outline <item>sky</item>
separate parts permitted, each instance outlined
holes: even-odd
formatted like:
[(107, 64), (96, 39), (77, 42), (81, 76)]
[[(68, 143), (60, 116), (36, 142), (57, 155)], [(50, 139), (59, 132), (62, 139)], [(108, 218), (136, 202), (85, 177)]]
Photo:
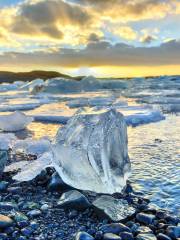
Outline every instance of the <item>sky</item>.
[(126, 77), (168, 75), (173, 75), (180, 74), (180, 0), (0, 0), (0, 70), (10, 71), (49, 70), (53, 70), (73, 75), (94, 75), (100, 77)]

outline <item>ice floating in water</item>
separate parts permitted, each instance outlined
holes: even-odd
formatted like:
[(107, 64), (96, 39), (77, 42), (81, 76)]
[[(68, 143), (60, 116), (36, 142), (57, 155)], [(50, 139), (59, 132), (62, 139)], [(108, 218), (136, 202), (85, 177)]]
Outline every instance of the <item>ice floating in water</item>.
[(0, 150), (6, 150), (10, 149), (13, 145), (13, 144), (17, 139), (13, 133), (0, 133)]
[(43, 138), (38, 140), (29, 139), (21, 140), (17, 140), (16, 142), (13, 146), (13, 151), (16, 152), (22, 152), (26, 154), (36, 155), (39, 156), (45, 153), (45, 152), (49, 152), (51, 149), (51, 144), (50, 140), (46, 137)]
[(147, 111), (145, 112), (132, 114), (132, 115), (125, 116), (125, 120), (127, 124), (127, 125), (134, 126), (134, 127), (140, 125), (149, 123), (153, 122), (157, 122), (165, 119), (165, 116), (159, 111)]
[(95, 112), (89, 114), (80, 112), (71, 118), (67, 125), (59, 130), (56, 137), (56, 141), (54, 149), (54, 154), (53, 163), (58, 173), (66, 183), (76, 188), (93, 191), (101, 193), (107, 193), (111, 194), (117, 192), (121, 192), (126, 183), (127, 178), (130, 172), (130, 164), (127, 147), (127, 130), (125, 121), (123, 115), (115, 110), (112, 109), (100, 112)]
[(24, 113), (16, 111), (16, 112), (13, 113), (9, 115), (4, 115), (0, 116), (0, 129), (4, 131), (13, 132), (25, 129), (27, 125), (33, 121), (33, 118), (31, 117), (26, 116)]
[(43, 79), (36, 79), (32, 81), (27, 83), (20, 87), (20, 89), (25, 90), (29, 90), (31, 92), (37, 88), (35, 87), (40, 87), (45, 85), (45, 83)]

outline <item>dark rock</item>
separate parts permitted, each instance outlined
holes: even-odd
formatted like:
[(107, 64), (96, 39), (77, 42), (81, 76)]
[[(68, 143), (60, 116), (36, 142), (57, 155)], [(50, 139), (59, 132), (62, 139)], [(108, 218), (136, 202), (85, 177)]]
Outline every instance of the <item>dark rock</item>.
[(157, 239), (160, 240), (173, 240), (168, 236), (164, 234), (160, 233), (157, 235)]
[(180, 226), (169, 226), (167, 229), (167, 235), (172, 238), (174, 239), (175, 238), (179, 238), (180, 236)]
[(24, 236), (28, 237), (31, 236), (32, 232), (33, 231), (29, 228), (25, 228), (21, 230), (21, 232)]
[(6, 211), (17, 210), (18, 208), (17, 204), (16, 204), (9, 202), (0, 202), (0, 211)]
[(85, 232), (78, 232), (76, 235), (75, 240), (94, 240), (94, 238), (92, 236)]
[(121, 237), (117, 235), (110, 233), (106, 233), (105, 235), (104, 233), (103, 239), (106, 240), (121, 240)]
[(144, 224), (147, 225), (152, 224), (154, 219), (155, 219), (155, 216), (151, 214), (139, 213), (136, 215), (137, 222), (138, 220), (139, 222)]
[(122, 232), (131, 232), (130, 228), (129, 228), (123, 224), (119, 223), (110, 223), (112, 224), (107, 224), (102, 226), (100, 229), (103, 233), (107, 233), (120, 234)]
[(12, 226), (13, 222), (13, 221), (10, 217), (0, 214), (0, 228), (6, 228), (10, 226)]
[(72, 189), (72, 187), (71, 187), (65, 183), (64, 182), (57, 172), (55, 172), (51, 177), (48, 187), (49, 190), (52, 191), (62, 191)]
[(178, 217), (167, 215), (165, 218), (165, 220), (169, 223), (177, 225), (180, 221), (180, 219)]
[(8, 160), (8, 152), (4, 150), (2, 150), (4, 151), (0, 150), (0, 177), (1, 179), (4, 168), (5, 167)]
[(136, 240), (157, 240), (156, 236), (153, 234), (147, 233), (145, 234), (138, 234), (136, 238)]
[(159, 219), (165, 219), (165, 218), (167, 215), (166, 211), (162, 210), (158, 210), (156, 213), (156, 217)]
[(0, 233), (0, 240), (9, 240), (9, 239), (6, 233)]
[(144, 234), (147, 233), (153, 233), (153, 232), (149, 227), (145, 226), (140, 226), (137, 230), (137, 231), (135, 232)]
[(63, 193), (60, 199), (57, 204), (61, 208), (70, 208), (79, 210), (83, 210), (88, 208), (89, 206), (90, 208), (90, 204), (87, 198), (81, 193), (75, 190), (73, 190)]
[(28, 217), (22, 213), (20, 212), (14, 212), (12, 215), (15, 221), (17, 222), (28, 221)]
[(41, 215), (41, 211), (37, 209), (33, 210), (32, 210), (27, 213), (27, 216), (31, 217), (32, 218), (33, 218), (37, 217)]
[(9, 183), (5, 181), (1, 181), (0, 184), (0, 192), (6, 191)]
[(20, 194), (22, 192), (22, 188), (20, 187), (10, 187), (6, 190), (10, 193), (13, 194)]
[(135, 211), (136, 211), (134, 207), (130, 206), (126, 200), (120, 199), (116, 199), (110, 196), (104, 195), (100, 197), (93, 202), (93, 205), (97, 214), (101, 217), (107, 217), (113, 221), (116, 222), (120, 221), (125, 220), (133, 215), (134, 215)]
[(133, 234), (128, 232), (123, 232), (119, 234), (121, 235), (120, 236), (122, 240), (133, 240), (134, 238), (133, 239)]

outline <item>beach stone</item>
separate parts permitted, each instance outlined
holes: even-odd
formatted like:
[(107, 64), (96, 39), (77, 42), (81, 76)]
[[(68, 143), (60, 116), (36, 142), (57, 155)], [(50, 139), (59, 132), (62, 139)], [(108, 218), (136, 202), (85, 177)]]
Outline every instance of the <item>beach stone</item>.
[(79, 210), (83, 210), (87, 209), (90, 205), (90, 204), (88, 200), (83, 194), (78, 191), (74, 190), (73, 190), (63, 193), (60, 199), (57, 204), (61, 208), (70, 208)]
[(139, 233), (144, 233), (142, 234), (149, 233), (153, 233), (153, 232), (149, 227), (145, 226), (139, 226), (136, 232)]
[(136, 240), (157, 240), (156, 236), (153, 234), (147, 233), (145, 234), (138, 234), (136, 238)]
[(0, 230), (1, 228), (5, 228), (11, 226), (12, 226), (13, 222), (13, 221), (10, 217), (0, 214)]
[(44, 212), (48, 211), (49, 207), (49, 205), (47, 204), (43, 204), (40, 209), (42, 209), (40, 210)]
[(75, 240), (94, 240), (94, 238), (92, 236), (85, 232), (78, 232), (76, 235)]
[(22, 188), (20, 187), (10, 187), (6, 190), (10, 193), (13, 194), (21, 194), (22, 190)]
[(64, 182), (57, 172), (56, 172), (52, 174), (48, 187), (49, 190), (52, 191), (62, 191), (66, 190), (71, 189), (71, 187), (65, 183)]
[(147, 225), (152, 224), (154, 219), (155, 219), (155, 216), (151, 214), (139, 213), (136, 215), (136, 218), (139, 222), (144, 224)]
[(4, 150), (2, 150), (4, 151), (0, 150), (0, 179), (2, 176), (2, 174), (5, 167), (7, 163), (8, 159), (8, 152)]
[(123, 199), (116, 199), (111, 196), (103, 195), (95, 200), (94, 202), (93, 200), (93, 205), (95, 209), (97, 214), (101, 217), (107, 217), (113, 221), (116, 222), (124, 220), (130, 217), (135, 214), (135, 208), (129, 205), (127, 201)]
[(6, 191), (9, 183), (5, 181), (1, 181), (0, 184), (0, 192)]
[(118, 235), (122, 232), (131, 232), (130, 228), (129, 228), (123, 224), (121, 223), (110, 223), (112, 224), (107, 224), (102, 226), (100, 229), (100, 231), (104, 232), (102, 233), (107, 233), (118, 234)]
[(172, 240), (170, 237), (162, 233), (160, 233), (157, 235), (157, 239), (160, 240)]
[(0, 211), (5, 211), (18, 210), (18, 208), (17, 204), (10, 202), (0, 202)]
[(0, 233), (0, 240), (8, 240), (8, 235), (5, 233)]
[(20, 212), (15, 212), (14, 214), (13, 212), (13, 217), (16, 222), (19, 222), (28, 221), (28, 217), (24, 214)]
[(115, 234), (110, 233), (106, 233), (105, 235), (104, 233), (103, 239), (106, 240), (121, 240), (121, 237)]
[(120, 236), (122, 240), (133, 240), (134, 238), (133, 239), (133, 234), (128, 232), (123, 232), (119, 234), (121, 235)]
[(180, 238), (180, 225), (178, 226), (169, 226), (167, 229), (167, 235), (172, 238)]
[(41, 215), (41, 211), (37, 209), (36, 209), (29, 211), (27, 214), (27, 216), (32, 217), (30, 218), (34, 218), (37, 217)]
[(25, 228), (21, 230), (21, 232), (24, 236), (29, 237), (31, 236), (32, 232), (33, 231), (29, 228)]

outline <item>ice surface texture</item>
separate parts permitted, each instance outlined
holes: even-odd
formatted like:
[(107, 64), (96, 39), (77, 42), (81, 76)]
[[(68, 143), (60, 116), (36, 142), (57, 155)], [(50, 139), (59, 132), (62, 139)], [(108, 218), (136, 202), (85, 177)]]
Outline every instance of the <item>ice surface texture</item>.
[(130, 163), (128, 155), (127, 142), (127, 127), (123, 115), (112, 108), (111, 110), (104, 110), (100, 112), (86, 113), (85, 114), (81, 111), (74, 115), (69, 121), (66, 126), (60, 129), (57, 134), (54, 149), (53, 163), (57, 171), (62, 178), (64, 182), (76, 188), (86, 190), (102, 193), (107, 193), (111, 194), (117, 192), (121, 192), (126, 183), (127, 178), (130, 172)]
[(9, 115), (6, 115), (0, 116), (0, 129), (4, 131), (11, 132), (13, 132), (25, 129), (27, 125), (33, 121), (33, 118), (31, 117), (26, 116), (24, 113), (17, 111)]

